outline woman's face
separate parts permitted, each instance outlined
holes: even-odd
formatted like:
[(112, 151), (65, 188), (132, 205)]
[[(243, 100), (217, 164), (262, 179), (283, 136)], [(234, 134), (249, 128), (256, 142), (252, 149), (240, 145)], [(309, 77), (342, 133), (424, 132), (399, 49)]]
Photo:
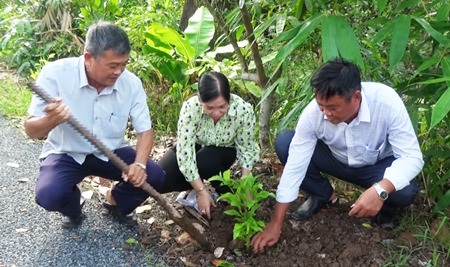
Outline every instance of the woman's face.
[(219, 96), (219, 97), (215, 99), (208, 102), (201, 102), (204, 113), (208, 114), (216, 123), (228, 110), (229, 104), (222, 96)]

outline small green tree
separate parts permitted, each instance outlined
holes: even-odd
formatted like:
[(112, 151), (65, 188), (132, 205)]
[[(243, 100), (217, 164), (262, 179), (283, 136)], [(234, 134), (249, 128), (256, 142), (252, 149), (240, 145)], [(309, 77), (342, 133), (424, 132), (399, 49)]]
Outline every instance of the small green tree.
[(223, 173), (212, 177), (209, 181), (219, 181), (224, 185), (229, 187), (231, 191), (220, 196), (219, 199), (222, 199), (230, 203), (231, 209), (225, 211), (226, 215), (234, 216), (236, 221), (233, 232), (233, 239), (236, 240), (240, 239), (245, 241), (246, 248), (249, 248), (251, 239), (254, 234), (263, 230), (265, 223), (260, 220), (256, 220), (256, 212), (260, 207), (264, 199), (275, 196), (274, 194), (264, 190), (261, 182), (257, 181), (258, 176), (254, 176), (251, 174), (240, 179), (233, 179), (230, 175), (230, 171), (228, 170)]

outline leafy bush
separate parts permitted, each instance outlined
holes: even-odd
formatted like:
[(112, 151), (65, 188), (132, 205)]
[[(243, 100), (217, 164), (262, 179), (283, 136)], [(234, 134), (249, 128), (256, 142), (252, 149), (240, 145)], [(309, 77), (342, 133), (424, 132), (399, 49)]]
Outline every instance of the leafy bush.
[(257, 178), (251, 174), (240, 179), (234, 179), (230, 177), (230, 170), (215, 176), (208, 180), (213, 181), (219, 181), (224, 185), (229, 187), (231, 191), (220, 196), (219, 199), (222, 199), (230, 203), (231, 209), (225, 211), (226, 215), (234, 216), (236, 221), (233, 232), (233, 239), (236, 240), (240, 239), (245, 241), (246, 247), (249, 248), (251, 239), (253, 235), (263, 230), (265, 223), (260, 220), (256, 220), (256, 212), (260, 207), (264, 199), (275, 196), (273, 193), (263, 190), (263, 184), (257, 181)]

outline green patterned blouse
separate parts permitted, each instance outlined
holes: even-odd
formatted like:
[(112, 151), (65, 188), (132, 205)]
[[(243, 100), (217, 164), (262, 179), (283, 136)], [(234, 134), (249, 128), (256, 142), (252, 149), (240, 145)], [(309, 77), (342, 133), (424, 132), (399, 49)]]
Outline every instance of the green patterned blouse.
[[(234, 147), (237, 151), (237, 157), (242, 167), (251, 170), (259, 158), (260, 148), (254, 135), (255, 117), (252, 106), (237, 95), (231, 94), (228, 112), (222, 116), (220, 120), (215, 124), (212, 118), (208, 115), (204, 113), (200, 102), (198, 96), (194, 96), (184, 102), (181, 109), (178, 123), (177, 148), (177, 158), (180, 170), (189, 182), (194, 180), (200, 177), (198, 171), (196, 159), (195, 145), (198, 144), (203, 147), (207, 146), (228, 147)], [(204, 179), (210, 178), (208, 177), (201, 177)]]

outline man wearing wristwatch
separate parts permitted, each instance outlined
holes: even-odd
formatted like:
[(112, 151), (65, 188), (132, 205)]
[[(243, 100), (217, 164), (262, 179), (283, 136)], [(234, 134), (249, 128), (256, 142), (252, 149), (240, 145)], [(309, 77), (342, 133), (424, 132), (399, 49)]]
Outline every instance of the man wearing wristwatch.
[[(153, 133), (149, 111), (146, 100), (146, 95), (140, 79), (126, 69), (131, 47), (126, 33), (116, 25), (106, 22), (100, 22), (91, 26), (86, 34), (85, 50), (83, 56), (62, 59), (46, 64), (41, 70), (36, 83), (55, 99), (52, 103), (47, 104), (36, 96), (33, 96), (28, 112), (29, 116), (25, 123), (25, 131), (30, 138), (46, 138), (40, 157), (42, 162), (36, 184), (36, 202), (46, 210), (60, 212), (65, 218), (62, 225), (65, 229), (78, 227), (83, 222), (82, 204), (80, 200), (80, 191), (77, 186), (86, 176), (94, 175), (113, 180), (118, 182), (107, 195), (109, 203), (105, 202), (104, 206), (120, 223), (130, 226), (137, 224), (132, 215), (135, 208), (144, 202), (150, 195), (139, 187), (147, 182), (158, 191), (165, 177), (163, 171), (149, 156), (153, 146)], [(71, 114), (91, 133), (129, 165), (129, 173), (123, 173), (103, 154), (66, 123)], [(125, 138), (125, 133), (129, 117), (137, 135), (136, 149), (132, 148)]]
[(311, 82), (315, 97), (303, 111), (300, 117), (295, 131), (287, 131), (280, 134), (275, 142), (275, 149), (280, 160), (285, 166), (277, 190), (276, 203), (271, 220), (262, 232), (257, 234), (252, 240), (252, 245), (255, 252), (262, 252), (265, 247), (274, 245), (280, 237), (281, 227), (290, 203), (296, 199), (300, 188), (308, 194), (308, 199), (290, 216), (297, 220), (307, 220), (321, 209), (337, 200), (337, 196), (329, 181), (323, 174), (329, 174), (336, 178), (356, 185), (365, 189), (349, 211), (349, 216), (372, 217), (379, 226), (386, 229), (393, 229), (393, 219), (400, 209), (411, 204), (419, 191), (415, 178), (422, 168), (424, 163), (419, 144), (405, 106), (398, 94), (391, 88), (381, 83), (369, 82), (361, 82), (360, 74), (356, 65), (342, 59), (335, 59), (324, 64), (314, 75)]

